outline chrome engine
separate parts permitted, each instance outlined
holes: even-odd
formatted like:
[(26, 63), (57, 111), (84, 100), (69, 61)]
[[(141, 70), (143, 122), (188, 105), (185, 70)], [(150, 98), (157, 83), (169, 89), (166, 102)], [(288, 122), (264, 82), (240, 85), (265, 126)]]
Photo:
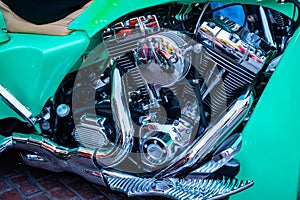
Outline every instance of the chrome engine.
[[(217, 17), (204, 22), (195, 29), (196, 34), (194, 39), (185, 34), (163, 28), (158, 21), (156, 15), (136, 17), (116, 24), (103, 32), (104, 44), (108, 51), (111, 60), (109, 69), (111, 74), (110, 81), (111, 91), (110, 98), (112, 113), (112, 119), (115, 123), (115, 133), (114, 141), (109, 141), (105, 134), (103, 125), (91, 129), (90, 121), (86, 122), (81, 122), (74, 128), (75, 138), (82, 146), (96, 150), (98, 164), (107, 167), (114, 167), (125, 172), (130, 164), (130, 171), (141, 172), (150, 172), (162, 169), (174, 162), (186, 149), (200, 138), (205, 136), (210, 130), (215, 128), (220, 118), (226, 117), (239, 97), (254, 81), (258, 74), (275, 52), (273, 48), (259, 36), (253, 33), (247, 32), (244, 28), (224, 17)], [(115, 148), (123, 149), (117, 154), (109, 154)], [(97, 141), (102, 144), (94, 145), (91, 141)], [(98, 124), (95, 116), (92, 124)], [(217, 146), (219, 141), (214, 141), (213, 146)], [(110, 147), (104, 149), (102, 148), (109, 143)], [(118, 165), (124, 161), (127, 166)], [(104, 157), (109, 161), (103, 162)], [(104, 116), (103, 120), (108, 120)]]
[[(234, 177), (238, 173), (239, 163), (233, 159), (241, 147), (242, 138), (237, 128), (242, 128), (254, 103), (254, 90), (258, 78), (272, 66), (276, 65), (277, 50), (271, 42), (264, 39), (262, 35), (249, 30), (225, 17), (205, 15), (208, 4), (196, 4), (197, 16), (190, 19), (184, 14), (193, 9), (185, 6), (179, 9), (178, 5), (166, 5), (176, 9), (169, 16), (164, 14), (164, 7), (156, 11), (148, 10), (145, 14), (141, 13), (127, 17), (111, 25), (101, 32), (101, 43), (85, 56), (80, 69), (66, 78), (57, 92), (54, 102), (46, 105), (40, 122), (43, 133), (49, 137), (18, 134), (12, 137), (13, 145), (24, 150), (23, 159), (27, 164), (44, 168), (56, 171), (74, 171), (91, 181), (109, 186), (113, 190), (122, 191), (130, 195), (159, 195), (177, 199), (192, 198), (222, 198), (254, 185), (251, 181), (239, 182)], [(233, 172), (228, 174), (219, 171), (228, 164)], [(192, 195), (187, 191), (187, 187), (195, 191)], [(63, 114), (58, 108), (68, 108)], [(76, 172), (75, 168), (82, 169)]]

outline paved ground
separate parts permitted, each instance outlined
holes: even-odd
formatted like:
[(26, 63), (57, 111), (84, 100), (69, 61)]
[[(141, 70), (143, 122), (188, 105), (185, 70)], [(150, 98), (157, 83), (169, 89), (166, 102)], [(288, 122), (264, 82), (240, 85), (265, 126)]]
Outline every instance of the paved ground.
[[(43, 170), (30, 167), (23, 164), (21, 162), (16, 151), (11, 150), (1, 155), (0, 160), (0, 199), (3, 200), (46, 200), (51, 199), (56, 200), (76, 200), (80, 199), (99, 200), (149, 200), (155, 198), (129, 198), (122, 194), (114, 192), (102, 187), (95, 185), (76, 175), (68, 173), (54, 173)], [(159, 200), (159, 197), (154, 199)]]

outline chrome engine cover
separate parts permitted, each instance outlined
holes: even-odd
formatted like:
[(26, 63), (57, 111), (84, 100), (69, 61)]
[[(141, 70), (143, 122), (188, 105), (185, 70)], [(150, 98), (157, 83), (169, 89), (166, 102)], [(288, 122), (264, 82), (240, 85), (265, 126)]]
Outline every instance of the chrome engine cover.
[(105, 128), (104, 123), (106, 119), (105, 118), (89, 116), (83, 115), (80, 120), (80, 123), (75, 127), (74, 134), (75, 139), (83, 146), (86, 147), (93, 149), (97, 149), (104, 150), (110, 147), (107, 146), (109, 145), (114, 145), (108, 140), (107, 135)]
[(163, 32), (158, 34), (152, 35), (143, 39), (138, 43), (136, 56), (137, 62), (138, 67), (141, 75), (145, 81), (149, 84), (157, 84), (163, 87), (169, 87), (177, 83), (186, 76), (191, 65), (191, 54), (187, 55), (187, 50), (186, 50), (189, 46), (185, 40), (180, 37), (178, 33), (171, 31)]
[(189, 144), (190, 140), (191, 133), (189, 129), (180, 122), (175, 120), (172, 125), (164, 125), (156, 123), (148, 123), (144, 125), (140, 128), (140, 150), (142, 161), (145, 164), (154, 168), (161, 166), (169, 161), (174, 158), (176, 151), (177, 153), (177, 148), (181, 148), (186, 146)]

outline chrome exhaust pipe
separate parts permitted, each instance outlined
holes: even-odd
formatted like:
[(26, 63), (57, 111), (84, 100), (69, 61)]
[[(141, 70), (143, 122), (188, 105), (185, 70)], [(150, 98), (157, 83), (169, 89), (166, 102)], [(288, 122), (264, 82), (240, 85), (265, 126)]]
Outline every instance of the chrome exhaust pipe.
[(217, 148), (221, 143), (234, 129), (245, 117), (249, 110), (253, 102), (254, 97), (253, 96), (252, 91), (249, 87), (236, 101), (236, 102), (232, 104), (228, 110), (221, 114), (221, 116), (208, 126), (203, 136), (196, 139), (193, 144), (179, 155), (177, 160), (163, 169), (155, 175), (156, 178), (165, 177), (172, 177), (176, 175), (184, 174), (193, 166), (197, 163), (201, 162), (207, 155)]
[(122, 86), (124, 85), (119, 69), (115, 67), (113, 71), (111, 87), (111, 101), (112, 113), (115, 124), (117, 134), (117, 138), (115, 143), (111, 150), (107, 153), (105, 152), (101, 152), (96, 150), (95, 155), (99, 165), (106, 167), (112, 167), (118, 164), (124, 160), (131, 151), (133, 144), (133, 136), (134, 130), (128, 106), (129, 105), (127, 95)]
[[(22, 155), (23, 161), (28, 165), (41, 168), (52, 171), (59, 172), (66, 171), (73, 172), (99, 184), (105, 185), (102, 179), (102, 174), (99, 174), (99, 168), (111, 167), (116, 165), (123, 161), (131, 151), (133, 140), (133, 135), (134, 129), (132, 124), (127, 101), (126, 100), (126, 94), (123, 90), (121, 76), (119, 71), (116, 67), (113, 71), (112, 80), (112, 96), (111, 100), (114, 120), (116, 125), (117, 138), (112, 148), (106, 151), (101, 151), (97, 149), (88, 148), (81, 146), (78, 148), (70, 149), (66, 147), (60, 146), (51, 140), (46, 138), (41, 135), (29, 134), (14, 133), (11, 139), (14, 148), (24, 150), (26, 151)], [(101, 180), (99, 183), (98, 176), (97, 181), (92, 180), (99, 175)], [(84, 174), (80, 168), (86, 168)]]
[(66, 147), (60, 146), (49, 139), (46, 138), (41, 135), (31, 134), (14, 133), (12, 137), (13, 148), (17, 149), (22, 150), (21, 155), (22, 161), (27, 165), (43, 169), (54, 172), (71, 172), (77, 174), (94, 183), (99, 184), (104, 186), (106, 185), (101, 172), (95, 165), (93, 161), (93, 157), (94, 151), (90, 149), (81, 147), (72, 149)]

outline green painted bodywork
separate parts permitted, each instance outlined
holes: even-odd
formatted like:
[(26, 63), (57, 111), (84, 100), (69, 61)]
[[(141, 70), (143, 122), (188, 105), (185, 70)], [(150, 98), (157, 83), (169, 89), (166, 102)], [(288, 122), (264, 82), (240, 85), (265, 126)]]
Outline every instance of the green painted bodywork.
[[(239, 200), (268, 199), (277, 200), (288, 199), (296, 199), (297, 195), (299, 182), (300, 150), (299, 146), (300, 138), (299, 118), (300, 108), (299, 100), (300, 96), (299, 82), (300, 70), (300, 34), (298, 30), (294, 35), (288, 46), (280, 63), (268, 84), (251, 117), (249, 122), (243, 132), (243, 147), (237, 157), (241, 163), (241, 171), (238, 178), (254, 180), (255, 184), (252, 188), (229, 198)], [(165, 3), (174, 2), (170, 0), (143, 0), (130, 2), (123, 0), (94, 0), (91, 6), (69, 25), (69, 28), (76, 31), (68, 36), (54, 36), (8, 33), (0, 32), (0, 84), (7, 88), (26, 106), (36, 115), (40, 112), (46, 101), (53, 96), (58, 86), (64, 77), (72, 68), (86, 50), (92, 37), (102, 29), (124, 15), (138, 9)], [(257, 1), (241, 0), (237, 1), (231, 0), (230, 2), (253, 4), (258, 4), (278, 10), (291, 17), (294, 9), (291, 4), (280, 5), (274, 0), (263, 0)], [(0, 118), (9, 117), (18, 117), (7, 106), (0, 102)], [(6, 39), (1, 40), (1, 38), (9, 36), (10, 40)], [(176, 2), (192, 2), (180, 0)]]
[[(4, 43), (0, 44), (0, 83), (5, 87), (31, 111), (34, 116), (39, 114), (44, 105), (49, 98), (53, 96), (62, 80), (85, 51), (89, 43), (89, 39), (84, 32), (75, 32), (65, 37), (57, 36), (38, 35), (10, 33), (10, 40)], [(7, 106), (1, 101), (0, 106), (1, 110), (0, 114), (0, 118), (11, 117), (9, 116), (17, 117), (17, 115)]]
[(236, 195), (232, 198), (237, 200), (244, 199), (268, 199), (277, 200), (286, 199), (288, 200), (297, 199), (297, 195), (299, 183), (300, 168), (300, 135), (299, 120), (300, 106), (299, 102), (300, 96), (299, 82), (300, 68), (300, 61), (299, 57), (300, 53), (300, 31), (298, 30), (294, 35), (288, 46), (280, 63), (270, 80), (251, 117), (243, 132), (243, 144), (242, 149), (237, 156), (241, 163), (241, 170), (239, 174), (240, 178), (249, 178), (254, 180), (255, 184), (253, 188)]

